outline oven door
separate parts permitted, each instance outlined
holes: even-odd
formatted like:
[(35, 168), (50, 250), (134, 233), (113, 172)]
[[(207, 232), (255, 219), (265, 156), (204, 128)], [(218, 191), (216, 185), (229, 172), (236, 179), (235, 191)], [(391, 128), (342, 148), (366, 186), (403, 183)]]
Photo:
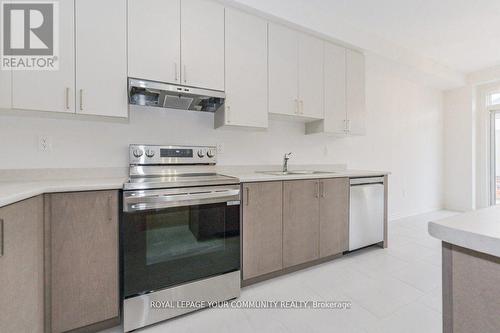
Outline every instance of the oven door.
[(229, 185), (227, 186), (217, 186), (137, 191), (125, 191), (123, 197), (123, 217), (121, 223), (121, 233), (123, 268), (123, 296), (127, 298), (192, 281), (239, 270), (240, 264), (240, 185)]

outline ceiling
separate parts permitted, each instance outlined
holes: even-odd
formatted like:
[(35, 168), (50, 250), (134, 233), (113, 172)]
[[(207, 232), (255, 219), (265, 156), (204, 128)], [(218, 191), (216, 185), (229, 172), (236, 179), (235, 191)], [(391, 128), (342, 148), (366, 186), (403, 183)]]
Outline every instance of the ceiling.
[[(303, 24), (309, 21), (314, 25), (312, 29), (322, 29), (324, 33), (337, 34), (334, 38), (344, 38), (342, 29), (352, 29), (358, 37), (363, 33), (375, 40), (398, 46), (414, 54), (428, 59), (452, 70), (462, 73), (469, 73), (500, 64), (500, 0), (495, 0), (234, 0), (237, 2), (288, 20), (295, 18), (301, 21), (293, 23)], [(343, 40), (355, 44), (356, 41)], [(366, 44), (359, 47), (366, 48)]]

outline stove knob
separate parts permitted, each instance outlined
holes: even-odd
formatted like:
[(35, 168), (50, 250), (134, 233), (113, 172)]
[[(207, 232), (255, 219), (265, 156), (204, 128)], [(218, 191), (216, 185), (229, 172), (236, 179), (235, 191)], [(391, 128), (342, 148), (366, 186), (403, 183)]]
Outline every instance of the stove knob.
[(145, 155), (146, 153), (146, 156), (150, 158), (154, 157), (155, 153), (155, 151), (153, 150), (146, 150)]
[(207, 157), (212, 158), (215, 156), (215, 152), (211, 149), (207, 151)]
[(200, 149), (197, 153), (198, 157), (203, 158), (205, 156), (204, 151)]
[(137, 158), (139, 158), (143, 155), (143, 151), (140, 149), (136, 149), (133, 151), (133, 155)]

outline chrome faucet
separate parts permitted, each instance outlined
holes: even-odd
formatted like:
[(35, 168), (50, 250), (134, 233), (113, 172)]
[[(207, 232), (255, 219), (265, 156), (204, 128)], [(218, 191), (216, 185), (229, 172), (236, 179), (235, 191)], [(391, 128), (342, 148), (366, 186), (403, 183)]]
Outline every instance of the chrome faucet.
[(285, 153), (284, 156), (283, 161), (282, 172), (284, 173), (288, 172), (288, 161), (290, 158), (292, 154), (291, 152), (289, 153)]

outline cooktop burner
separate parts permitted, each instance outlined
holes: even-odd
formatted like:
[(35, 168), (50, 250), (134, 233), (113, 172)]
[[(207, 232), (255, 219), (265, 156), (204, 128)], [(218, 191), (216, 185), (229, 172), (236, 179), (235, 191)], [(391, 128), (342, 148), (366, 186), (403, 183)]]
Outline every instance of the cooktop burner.
[(216, 148), (207, 146), (162, 146), (140, 145), (130, 145), (130, 169), (129, 173), (130, 177), (128, 182), (124, 184), (124, 190), (140, 190), (166, 188), (239, 184), (238, 178), (218, 174), (215, 172), (216, 156)]

